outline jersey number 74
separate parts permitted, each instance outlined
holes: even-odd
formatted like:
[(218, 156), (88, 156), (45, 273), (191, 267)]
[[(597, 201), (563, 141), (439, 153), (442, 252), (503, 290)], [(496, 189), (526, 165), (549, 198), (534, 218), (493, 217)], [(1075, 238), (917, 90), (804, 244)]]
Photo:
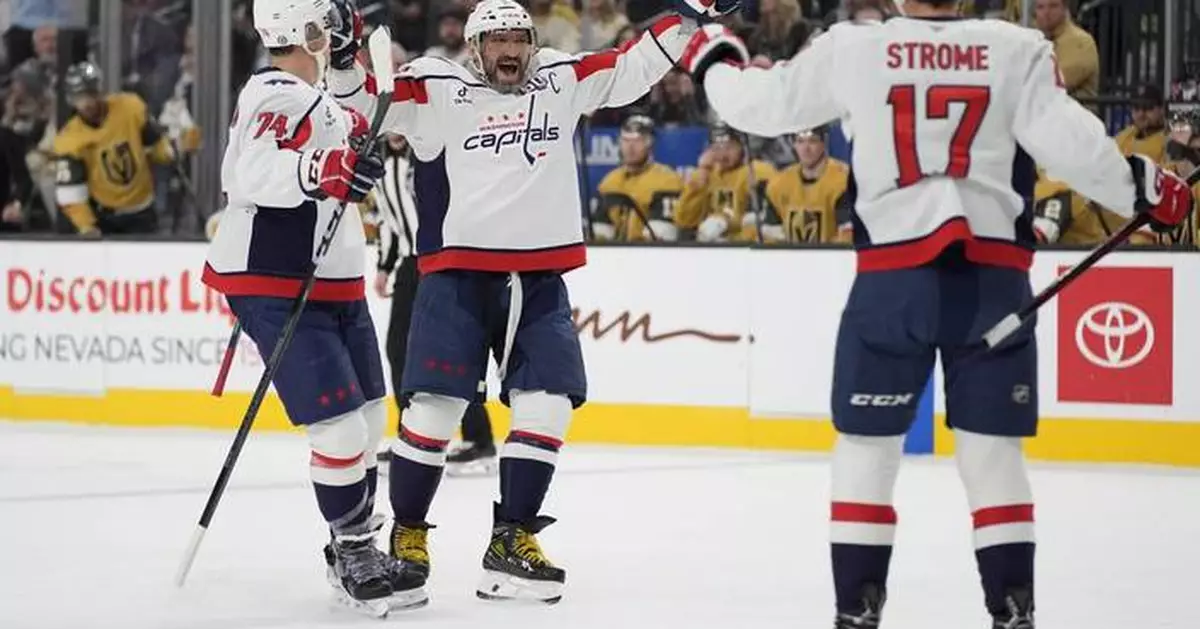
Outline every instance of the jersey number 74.
[(889, 91), (888, 102), (893, 112), (893, 131), (899, 174), (896, 185), (901, 188), (915, 184), (926, 176), (939, 175), (955, 178), (967, 178), (971, 165), (971, 148), (980, 129), (990, 102), (990, 90), (989, 86), (967, 85), (935, 85), (928, 88), (925, 93), (927, 119), (942, 120), (950, 118), (950, 104), (960, 103), (965, 106), (961, 118), (948, 146), (949, 156), (946, 171), (942, 173), (929, 173), (922, 169), (917, 149), (918, 127), (916, 100), (917, 88), (913, 85), (895, 85)]

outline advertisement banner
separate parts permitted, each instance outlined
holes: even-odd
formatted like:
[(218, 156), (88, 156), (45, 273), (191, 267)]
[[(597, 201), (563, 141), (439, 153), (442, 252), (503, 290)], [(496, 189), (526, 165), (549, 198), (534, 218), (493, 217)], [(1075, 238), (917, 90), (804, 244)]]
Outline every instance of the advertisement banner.
[[(1170, 405), (1173, 401), (1174, 288), (1172, 267), (1140, 268), (1105, 267), (1090, 270), (1059, 296), (1057, 324), (1058, 400), (1064, 402), (1104, 402), (1108, 403)], [(1059, 267), (1060, 274), (1069, 267)]]

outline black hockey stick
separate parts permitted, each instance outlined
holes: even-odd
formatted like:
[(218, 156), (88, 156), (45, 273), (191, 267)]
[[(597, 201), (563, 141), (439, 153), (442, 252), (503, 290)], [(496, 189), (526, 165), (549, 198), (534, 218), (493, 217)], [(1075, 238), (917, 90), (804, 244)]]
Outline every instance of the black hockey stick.
[(1106, 256), (1124, 243), (1138, 230), (1150, 223), (1152, 217), (1147, 213), (1141, 213), (1128, 222), (1125, 227), (1112, 235), (1095, 249), (1083, 260), (1036, 295), (1032, 301), (1018, 311), (1008, 315), (984, 334), (983, 340), (987, 350), (994, 348), (1025, 324), (1032, 315)]
[[(268, 389), (296, 330), (299, 320), (315, 282), (317, 269), (331, 246), (348, 204), (342, 201), (335, 211), (325, 231), (283, 328), (264, 369), (200, 517), (197, 527), (189, 543), (175, 579), (177, 586), (182, 588), (202, 541), (229, 480)], [(393, 85), (382, 78), (393, 74), (390, 31), (385, 27), (379, 27), (371, 35), (368, 44), (372, 69), (378, 78), (379, 90), (374, 114), (367, 140), (358, 151), (360, 159), (368, 154), (376, 143), (391, 101)]]

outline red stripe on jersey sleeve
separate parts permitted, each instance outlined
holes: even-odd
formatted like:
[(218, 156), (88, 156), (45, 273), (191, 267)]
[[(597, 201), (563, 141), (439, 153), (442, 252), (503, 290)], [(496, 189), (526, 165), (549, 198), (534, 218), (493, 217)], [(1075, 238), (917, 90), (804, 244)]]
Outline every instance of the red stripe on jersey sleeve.
[(573, 67), (577, 81), (582, 81), (593, 74), (600, 71), (613, 69), (614, 68), (621, 53), (617, 50), (610, 50), (604, 52), (583, 56)]
[(659, 37), (667, 30), (672, 27), (680, 25), (682, 20), (678, 15), (674, 15), (661, 19), (651, 26), (649, 30), (655, 37)]
[(1030, 522), (1034, 522), (1034, 506), (1030, 504), (1019, 504), (984, 508), (973, 512), (974, 529), (979, 529), (995, 525)]
[(410, 101), (420, 104), (428, 104), (428, 95), (425, 79), (403, 78), (395, 79), (392, 102), (406, 102)]
[(892, 506), (860, 503), (831, 502), (831, 520), (837, 522), (848, 522), (891, 525), (896, 524), (898, 520), (896, 512)]
[(373, 74), (368, 73), (364, 83), (364, 89), (371, 95), (378, 95), (378, 84)]

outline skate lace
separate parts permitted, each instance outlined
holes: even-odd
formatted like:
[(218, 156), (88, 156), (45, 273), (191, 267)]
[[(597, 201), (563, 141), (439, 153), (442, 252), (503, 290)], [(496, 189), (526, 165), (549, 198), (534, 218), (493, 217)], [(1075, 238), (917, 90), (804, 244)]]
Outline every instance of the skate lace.
[(516, 532), (513, 547), (513, 554), (535, 566), (548, 566), (552, 565), (543, 552), (535, 536), (531, 533), (524, 530), (518, 529)]
[(355, 582), (363, 582), (378, 578), (386, 578), (387, 565), (381, 560), (387, 557), (382, 552), (378, 552), (370, 543), (354, 542), (356, 543), (339, 543), (338, 551), (345, 571)]
[(400, 527), (393, 534), (393, 543), (397, 556), (406, 561), (424, 564), (430, 563), (427, 546), (427, 529)]

